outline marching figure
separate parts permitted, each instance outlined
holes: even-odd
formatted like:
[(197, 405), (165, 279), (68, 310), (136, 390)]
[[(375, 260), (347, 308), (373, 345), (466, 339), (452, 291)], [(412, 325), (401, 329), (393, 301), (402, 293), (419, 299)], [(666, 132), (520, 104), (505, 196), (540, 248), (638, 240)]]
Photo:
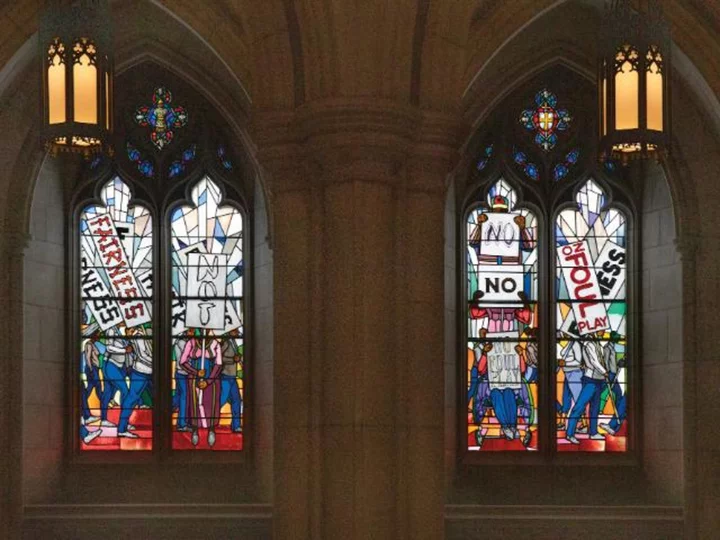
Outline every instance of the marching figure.
[(130, 384), (127, 394), (122, 401), (122, 407), (117, 430), (119, 437), (138, 438), (137, 434), (130, 432), (129, 418), (135, 407), (139, 403), (143, 391), (151, 385), (152, 373), (152, 344), (150, 339), (146, 339), (146, 333), (143, 327), (128, 329), (128, 335), (136, 338), (133, 345), (128, 346), (132, 348), (134, 360), (129, 374)]
[[(184, 367), (180, 363), (181, 356), (187, 341), (183, 339), (177, 339), (174, 346), (175, 362), (175, 393), (173, 397), (173, 410), (177, 410), (176, 430), (179, 432), (186, 432), (191, 431), (187, 423), (187, 412), (188, 374)], [(191, 336), (195, 334), (191, 329), (187, 334)]]
[(563, 370), (564, 378), (562, 400), (558, 407), (559, 418), (557, 425), (558, 430), (566, 429), (565, 419), (570, 412), (573, 405), (578, 401), (582, 388), (582, 349), (581, 342), (577, 340), (577, 336), (568, 333), (564, 338), (569, 340), (560, 353), (561, 358), (559, 359), (557, 364), (558, 368)]
[(610, 334), (610, 339), (603, 348), (605, 364), (609, 370), (608, 385), (608, 399), (610, 399), (613, 405), (613, 417), (610, 423), (602, 423), (598, 426), (611, 435), (615, 435), (619, 431), (626, 416), (626, 398), (618, 381), (619, 369), (624, 368), (625, 358), (618, 362), (615, 348), (615, 344), (620, 341), (620, 335), (612, 330)]
[(582, 344), (584, 371), (582, 378), (582, 388), (579, 396), (572, 408), (569, 416), (566, 437), (568, 441), (574, 444), (580, 444), (575, 435), (577, 424), (580, 418), (585, 413), (585, 409), (589, 404), (589, 439), (594, 440), (605, 440), (597, 431), (600, 408), (600, 398), (608, 378), (608, 371), (604, 363), (604, 356), (603, 349), (598, 340), (602, 337), (603, 331), (595, 333), (595, 339), (590, 338)]
[[(474, 350), (475, 360), (471, 369), (470, 382), (467, 398), (473, 414), (473, 420), (477, 427), (475, 435), (478, 446), (482, 447), (484, 436), (482, 430), (482, 423), (485, 417), (486, 408), (489, 404), (490, 390), (487, 375), (487, 353), (491, 351), (493, 347), (492, 343), (485, 342), (477, 344)], [(479, 332), (479, 338), (484, 340), (487, 334), (487, 330), (483, 328)]]
[(221, 389), (220, 376), (223, 367), (221, 347), (216, 339), (208, 337), (199, 339), (193, 336), (186, 344), (180, 360), (180, 364), (188, 374), (187, 403), (187, 420), (192, 432), (192, 444), (197, 445), (199, 441), (198, 429), (202, 427), (208, 429), (207, 441), (209, 446), (214, 446), (216, 438), (214, 429), (219, 422), (220, 400)]
[[(104, 386), (101, 398), (101, 426), (106, 427), (117, 427), (113, 423), (108, 420), (108, 410), (110, 402), (118, 391), (120, 394), (120, 407), (124, 406), (126, 398), (128, 392), (128, 388), (125, 380), (127, 367), (130, 363), (130, 355), (133, 350), (127, 339), (121, 337), (119, 328), (114, 329), (115, 336), (108, 338), (108, 342), (105, 346), (105, 360), (102, 372), (104, 381)], [(132, 425), (127, 429), (133, 429)]]
[(99, 349), (105, 347), (98, 340), (98, 336), (96, 332), (86, 342), (83, 348), (81, 367), (81, 378), (83, 382), (83, 387), (81, 401), (82, 416), (85, 424), (90, 424), (95, 422), (101, 418), (92, 415), (89, 406), (89, 400), (94, 389), (99, 400), (102, 395), (102, 387), (100, 377), (100, 370)]
[(228, 338), (222, 343), (222, 364), (221, 385), (220, 408), (222, 408), (226, 403), (230, 403), (232, 416), (231, 427), (233, 432), (238, 433), (242, 431), (241, 424), (242, 399), (239, 391), (237, 379), (238, 366), (242, 359), (242, 357), (233, 343), (233, 338), (237, 338), (240, 335), (238, 329), (234, 329), (228, 334)]

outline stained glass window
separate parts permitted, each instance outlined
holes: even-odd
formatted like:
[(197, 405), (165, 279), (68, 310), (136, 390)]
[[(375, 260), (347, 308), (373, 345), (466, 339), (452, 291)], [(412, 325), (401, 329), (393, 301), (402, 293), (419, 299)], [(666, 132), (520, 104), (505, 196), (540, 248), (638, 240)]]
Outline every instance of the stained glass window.
[(494, 145), (489, 143), (485, 148), (481, 156), (477, 162), (476, 166), (476, 170), (480, 172), (484, 170), (490, 162), (493, 156), (494, 152)]
[(81, 406), (80, 449), (85, 450), (150, 450), (152, 446), (153, 391), (152, 387), (153, 351), (152, 299), (153, 291), (153, 221), (150, 212), (142, 206), (130, 204), (132, 196), (128, 186), (116, 176), (102, 188), (103, 205), (89, 205), (81, 212), (79, 234), (80, 346), (78, 352), (80, 367), (80, 400)]
[(218, 158), (225, 169), (229, 171), (233, 169), (232, 161), (231, 161), (225, 146), (223, 145), (219, 145), (217, 151)]
[(150, 139), (158, 150), (162, 150), (172, 142), (176, 129), (185, 126), (188, 121), (188, 114), (183, 106), (173, 106), (173, 95), (166, 87), (156, 87), (152, 96), (152, 105), (146, 105), (138, 107), (135, 113), (135, 122), (142, 127), (151, 127)]
[(502, 178), (488, 190), (486, 204), (477, 204), (469, 213), (466, 224), (467, 292), (467, 423), (468, 431), (467, 446), (470, 451), (537, 450), (537, 439), (538, 371), (537, 311), (538, 289), (538, 228), (535, 214), (517, 205), (517, 192)]
[(151, 178), (154, 176), (154, 166), (152, 161), (143, 157), (140, 151), (133, 145), (129, 142), (126, 142), (126, 147), (128, 159), (136, 165), (137, 169), (144, 177)]
[(527, 130), (535, 134), (534, 141), (543, 151), (548, 152), (556, 146), (558, 139), (558, 132), (566, 131), (573, 119), (568, 110), (557, 108), (558, 99), (554, 93), (547, 89), (543, 89), (535, 95), (535, 107), (523, 110), (519, 118), (520, 124)]
[(191, 197), (194, 205), (179, 207), (171, 212), (172, 260), (172, 347), (173, 421), (172, 448), (179, 450), (205, 449), (222, 450), (240, 450), (243, 446), (243, 402), (244, 390), (243, 367), (244, 337), (243, 312), (243, 216), (234, 206), (223, 205), (220, 187), (206, 176), (193, 188)]
[(461, 302), (466, 303), (460, 362), (462, 366), (461, 400), (465, 400), (461, 449), (470, 462), (482, 461), (487, 453), (537, 451), (546, 454), (574, 452), (615, 454), (634, 451), (628, 437), (630, 400), (636, 395), (631, 378), (633, 336), (628, 334), (632, 284), (627, 269), (634, 238), (627, 213), (634, 206), (631, 181), (617, 161), (595, 162), (590, 155), (599, 137), (596, 123), (573, 112), (595, 109), (596, 88), (564, 68), (556, 67), (539, 76), (531, 93), (522, 87), (486, 118), (486, 131), (478, 133), (475, 158), (468, 164), (468, 182), (460, 200), (468, 201), (460, 226), (464, 233)]
[(553, 170), (553, 177), (555, 181), (559, 181), (565, 178), (568, 174), (570, 170), (577, 162), (580, 156), (580, 153), (579, 149), (575, 149), (567, 154), (561, 163), (558, 163)]
[(513, 148), (513, 159), (515, 163), (519, 166), (526, 175), (529, 178), (536, 181), (539, 180), (539, 168), (535, 163), (528, 161), (528, 158), (526, 154), (516, 148)]
[(254, 194), (243, 174), (242, 154), (234, 151), (226, 116), (216, 110), (186, 82), (157, 65), (143, 64), (119, 76), (116, 95), (118, 152), (86, 164), (73, 199), (72, 223), (74, 243), (72, 248), (74, 309), (69, 310), (74, 329), (71, 340), (74, 352), (72, 393), (76, 407), (72, 412), (73, 451), (86, 460), (164, 459), (171, 454), (192, 455), (192, 460), (224, 460), (243, 460), (248, 431), (244, 409), (246, 405), (246, 366), (250, 361), (246, 345), (244, 273), (248, 224), (245, 214)]
[(184, 150), (179, 159), (173, 161), (168, 168), (168, 177), (171, 178), (178, 176), (184, 172), (189, 164), (195, 159), (197, 145), (193, 144)]
[(588, 180), (577, 193), (577, 209), (567, 209), (559, 213), (555, 225), (556, 263), (555, 291), (557, 330), (557, 368), (556, 375), (557, 409), (557, 447), (559, 451), (620, 452), (627, 450), (626, 402), (629, 358), (626, 354), (627, 308), (626, 292), (627, 270), (627, 225), (625, 215), (618, 210), (606, 207), (606, 194), (596, 182)]

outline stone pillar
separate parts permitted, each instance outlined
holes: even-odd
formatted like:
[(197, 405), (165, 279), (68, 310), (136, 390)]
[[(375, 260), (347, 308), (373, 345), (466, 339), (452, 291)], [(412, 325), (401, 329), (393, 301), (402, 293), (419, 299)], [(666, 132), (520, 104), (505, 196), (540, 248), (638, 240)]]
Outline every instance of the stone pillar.
[(692, 317), (686, 325), (685, 339), (684, 386), (684, 402), (685, 466), (687, 528), (686, 538), (710, 539), (716, 538), (720, 523), (720, 449), (720, 432), (714, 427), (717, 423), (713, 405), (720, 399), (720, 352), (717, 347), (717, 303), (720, 296), (720, 253), (716, 237), (708, 234), (701, 234), (694, 237), (683, 238), (683, 273), (687, 270), (690, 275), (683, 284), (686, 301), (685, 310)]
[(454, 161), (457, 124), (442, 116), (432, 117), (415, 109), (386, 102), (353, 100), (306, 104), (282, 129), (268, 129), (273, 117), (258, 118), (259, 161), (270, 172), (271, 202), (274, 222), (275, 298), (275, 513), (274, 534), (277, 539), (438, 539), (443, 537), (444, 492), (443, 485), (443, 239), (445, 179)]

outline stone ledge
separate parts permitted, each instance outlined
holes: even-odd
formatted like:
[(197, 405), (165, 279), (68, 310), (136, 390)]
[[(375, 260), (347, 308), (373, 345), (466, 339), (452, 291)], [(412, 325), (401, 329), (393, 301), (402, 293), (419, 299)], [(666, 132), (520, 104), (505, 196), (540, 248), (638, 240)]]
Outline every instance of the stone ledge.
[(190, 519), (197, 520), (220, 519), (243, 520), (272, 520), (272, 505), (266, 504), (194, 504), (71, 504), (25, 505), (23, 511), (23, 518), (25, 522), (64, 520), (84, 520), (141, 519)]
[(684, 512), (682, 506), (584, 506), (550, 505), (468, 505), (454, 504), (445, 506), (445, 521), (482, 520), (559, 520), (576, 521), (599, 520), (652, 521), (667, 521), (680, 522), (684, 521)]

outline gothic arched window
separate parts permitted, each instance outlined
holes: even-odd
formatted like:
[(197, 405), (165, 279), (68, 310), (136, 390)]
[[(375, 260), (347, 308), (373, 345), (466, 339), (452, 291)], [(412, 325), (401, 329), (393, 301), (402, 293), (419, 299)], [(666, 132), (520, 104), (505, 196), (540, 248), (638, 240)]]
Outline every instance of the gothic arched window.
[(118, 154), (113, 159), (99, 158), (88, 164), (75, 194), (72, 232), (75, 268), (71, 290), (76, 332), (72, 341), (80, 373), (73, 394), (79, 434), (75, 447), (80, 451), (243, 450), (245, 425), (246, 304), (244, 287), (248, 236), (247, 202), (242, 179), (234, 175), (233, 158), (226, 144), (227, 126), (197, 94), (166, 71), (139, 67), (140, 75), (125, 76), (118, 83), (120, 126), (114, 146)]
[(463, 392), (466, 403), (463, 442), (466, 453), (501, 451), (537, 451), (624, 452), (632, 450), (632, 417), (627, 415), (635, 396), (632, 355), (634, 325), (629, 307), (634, 288), (629, 271), (637, 237), (631, 225), (636, 194), (615, 163), (598, 164), (594, 159), (597, 144), (593, 87), (565, 68), (557, 67), (506, 98), (476, 137), (476, 154), (465, 197), (462, 227), (464, 255), (462, 297), (465, 306)]

